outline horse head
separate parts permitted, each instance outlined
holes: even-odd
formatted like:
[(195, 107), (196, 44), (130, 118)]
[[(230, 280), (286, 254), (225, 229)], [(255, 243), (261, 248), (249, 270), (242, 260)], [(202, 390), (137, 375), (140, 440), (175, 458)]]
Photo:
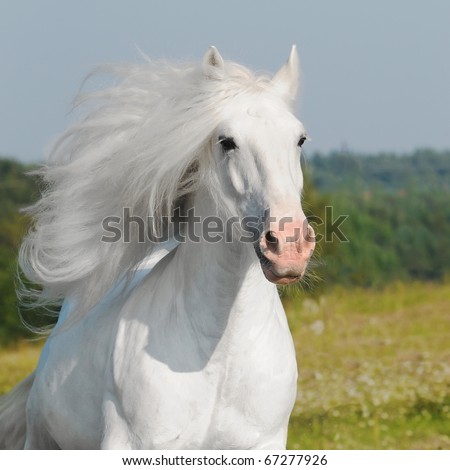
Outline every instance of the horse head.
[[(265, 276), (269, 281), (279, 284), (293, 284), (303, 276), (315, 246), (314, 232), (307, 220), (301, 205), (301, 193), (303, 185), (303, 178), (300, 161), (301, 147), (307, 138), (304, 126), (293, 114), (292, 109), (297, 91), (299, 70), (298, 58), (295, 45), (287, 62), (270, 81), (256, 82), (232, 96), (221, 110), (220, 124), (217, 128), (211, 142), (212, 154), (220, 179), (220, 184), (225, 200), (231, 201), (242, 220), (257, 219), (254, 243), (254, 248)], [(204, 58), (204, 72), (208, 79), (227, 80), (227, 66), (216, 48), (210, 48)]]

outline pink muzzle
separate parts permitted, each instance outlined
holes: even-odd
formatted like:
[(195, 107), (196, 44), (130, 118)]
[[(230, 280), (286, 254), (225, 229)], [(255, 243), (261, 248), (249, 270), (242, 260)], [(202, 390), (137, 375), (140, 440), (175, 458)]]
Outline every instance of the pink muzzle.
[(292, 284), (299, 281), (305, 273), (308, 262), (311, 257), (315, 247), (315, 234), (313, 229), (309, 224), (306, 218), (301, 220), (283, 223), (264, 232), (261, 237), (257, 246), (256, 250), (261, 262), (262, 269), (267, 279), (271, 282), (285, 285)]

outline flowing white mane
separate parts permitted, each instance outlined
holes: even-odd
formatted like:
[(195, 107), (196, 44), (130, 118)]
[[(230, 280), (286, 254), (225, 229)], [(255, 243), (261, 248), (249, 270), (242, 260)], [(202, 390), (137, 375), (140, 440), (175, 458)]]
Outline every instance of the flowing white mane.
[(90, 108), (85, 117), (61, 136), (51, 152), (48, 163), (39, 172), (45, 184), (44, 196), (28, 211), (34, 216), (34, 225), (25, 239), (20, 252), (20, 266), (27, 278), (43, 287), (37, 296), (37, 304), (55, 303), (68, 296), (81, 294), (85, 308), (92, 306), (123, 274), (131, 271), (153, 248), (151, 242), (139, 243), (133, 238), (130, 243), (101, 243), (103, 218), (122, 215), (124, 206), (146, 222), (149, 215), (154, 223), (148, 228), (152, 234), (161, 230), (159, 222), (163, 216), (169, 216), (182, 197), (194, 191), (200, 181), (215, 187), (207, 150), (211, 135), (219, 123), (219, 110), (237, 94), (270, 89), (267, 77), (254, 77), (245, 67), (226, 61), (223, 74), (220, 78), (212, 66), (209, 72), (201, 63), (177, 66), (149, 61), (141, 65), (108, 67), (107, 72), (118, 79), (116, 84), (106, 89), (79, 96), (77, 104), (88, 103)]

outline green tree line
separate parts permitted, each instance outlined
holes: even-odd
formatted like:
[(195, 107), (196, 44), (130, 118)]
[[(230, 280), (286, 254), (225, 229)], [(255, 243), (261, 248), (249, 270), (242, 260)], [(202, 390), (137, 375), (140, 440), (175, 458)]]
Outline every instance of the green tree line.
[[(339, 284), (377, 287), (395, 280), (415, 280), (436, 281), (443, 280), (450, 272), (450, 153), (423, 149), (407, 155), (383, 154), (367, 156), (346, 152), (333, 152), (327, 155), (316, 154), (304, 160), (306, 178), (305, 201), (309, 205), (308, 214), (318, 214), (325, 219), (324, 207), (328, 205), (333, 207), (333, 217), (346, 216), (345, 221), (339, 226), (347, 241), (342, 241), (333, 236), (331, 241), (324, 240), (319, 244), (318, 275), (322, 280), (318, 288), (332, 284)], [(328, 220), (326, 225), (316, 228), (321, 235), (333, 228)]]
[[(395, 280), (412, 280), (441, 281), (450, 275), (450, 152), (439, 152), (431, 150), (420, 150), (408, 155), (383, 154), (375, 155), (360, 155), (349, 152), (338, 152), (311, 155), (303, 160), (305, 177), (304, 208), (320, 238), (306, 288), (318, 292), (335, 284), (378, 287)], [(0, 344), (6, 344), (28, 334), (19, 319), (15, 288), (17, 250), (29, 221), (20, 211), (39, 197), (39, 184), (35, 177), (25, 174), (34, 167), (9, 159), (0, 159)], [(340, 216), (347, 218), (336, 228)], [(341, 233), (347, 241), (339, 240)]]

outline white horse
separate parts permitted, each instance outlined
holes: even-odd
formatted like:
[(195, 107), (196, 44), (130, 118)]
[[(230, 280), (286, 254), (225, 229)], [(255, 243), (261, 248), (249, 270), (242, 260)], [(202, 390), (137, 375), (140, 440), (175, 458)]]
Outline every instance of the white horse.
[(46, 342), (36, 371), (0, 402), (0, 447), (38, 449), (285, 449), (289, 417), (296, 397), (297, 368), (293, 343), (275, 284), (290, 284), (301, 280), (314, 248), (314, 234), (301, 208), (302, 175), (299, 150), (306, 138), (304, 126), (291, 114), (298, 84), (298, 58), (294, 45), (288, 61), (272, 79), (254, 76), (242, 66), (224, 61), (215, 47), (209, 48), (201, 64), (173, 65), (148, 61), (142, 65), (111, 68), (118, 80), (106, 90), (91, 93), (87, 114), (58, 141), (42, 174), (47, 187), (41, 200), (31, 209), (36, 222), (22, 245), (20, 263), (28, 279), (42, 286), (37, 303), (44, 304), (64, 300), (57, 324)]

